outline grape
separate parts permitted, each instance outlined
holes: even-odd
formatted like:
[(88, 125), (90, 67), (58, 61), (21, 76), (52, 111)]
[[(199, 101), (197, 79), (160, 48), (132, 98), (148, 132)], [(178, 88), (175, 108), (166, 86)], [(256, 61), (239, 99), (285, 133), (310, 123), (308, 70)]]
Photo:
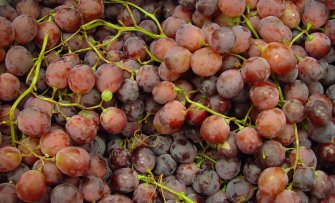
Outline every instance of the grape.
[(158, 134), (152, 135), (149, 141), (150, 146), (152, 146), (151, 149), (157, 156), (162, 155), (168, 153), (172, 142), (171, 138), (168, 136), (162, 136)]
[[(166, 177), (164, 181), (165, 182), (165, 186), (172, 189), (173, 190), (180, 193), (182, 192), (185, 193), (186, 191), (186, 187), (184, 183), (185, 182), (180, 181), (174, 176), (168, 176), (170, 177)], [(175, 195), (169, 192), (165, 192), (167, 193), (164, 193), (164, 197), (168, 200), (173, 200), (177, 201), (178, 197)]]
[(100, 116), (100, 121), (103, 128), (108, 132), (112, 134), (117, 134), (123, 131), (126, 126), (127, 120), (127, 118), (124, 112), (119, 109), (115, 107), (110, 107), (106, 109), (105, 110)]
[(295, 81), (284, 86), (284, 95), (286, 99), (291, 100), (289, 99), (294, 99), (299, 101), (303, 104), (306, 102), (309, 94), (308, 87), (305, 83), (300, 80), (295, 80)]
[(165, 55), (164, 59), (164, 63), (165, 63), (167, 69), (173, 72), (178, 73), (183, 73), (187, 71), (191, 66), (191, 60), (192, 56), (191, 52), (187, 49), (182, 47), (177, 46), (169, 49)]
[(269, 0), (271, 1), (265, 0), (259, 0), (257, 4), (257, 11), (261, 18), (264, 18), (268, 16), (273, 16), (280, 17), (284, 15), (286, 3), (285, 1), (277, 0)]
[(331, 42), (328, 36), (325, 34), (318, 32), (316, 32), (309, 35), (313, 37), (312, 40), (306, 40), (305, 43), (305, 47), (306, 51), (309, 55), (318, 59), (319, 59), (326, 56), (329, 52), (331, 47)]
[(135, 170), (128, 168), (123, 168), (116, 170), (112, 175), (110, 179), (109, 184), (110, 187), (112, 192), (116, 192), (127, 193), (133, 192), (139, 184), (139, 182), (137, 178), (137, 173)]
[(89, 66), (85, 65), (77, 65), (68, 72), (68, 81), (70, 89), (75, 93), (81, 94), (85, 94), (91, 91), (94, 86), (95, 80), (93, 71)]
[(256, 130), (264, 137), (269, 138), (273, 138), (277, 136), (278, 132), (282, 129), (286, 122), (286, 118), (285, 115), (282, 110), (281, 110), (277, 108), (272, 108), (274, 109), (264, 110), (257, 116), (256, 123)]
[[(129, 8), (131, 9), (129, 9), (132, 14), (129, 13), (128, 9), (124, 8), (125, 9), (122, 9), (117, 17), (117, 20), (122, 22), (124, 25), (129, 26), (133, 25), (134, 23), (138, 24), (140, 22), (141, 18), (140, 14), (137, 9)], [(134, 18), (131, 17), (131, 14), (134, 17)], [(135, 21), (136, 22), (133, 22), (133, 18)]]
[(40, 172), (36, 170), (29, 170), (23, 174), (19, 180), (16, 185), (16, 191), (19, 198), (24, 201), (29, 202), (36, 201), (40, 199), (46, 191), (46, 181), (44, 175)]
[(35, 137), (40, 137), (49, 130), (49, 129), (51, 125), (51, 120), (49, 116), (45, 113), (37, 110), (29, 109), (23, 109), (18, 115), (17, 119), (18, 127), (21, 131), (27, 135)]
[(176, 170), (177, 166), (177, 162), (172, 158), (170, 154), (163, 154), (159, 156), (158, 155), (156, 159), (156, 163), (153, 173), (158, 176), (160, 175), (164, 175), (165, 177), (173, 174)]
[(287, 190), (284, 190), (276, 196), (275, 200), (274, 201), (275, 203), (279, 203), (285, 201), (293, 202), (297, 202), (297, 203), (301, 201), (299, 197), (295, 191), (289, 190), (285, 189)]
[(295, 99), (290, 99), (292, 100), (288, 100), (283, 106), (282, 109), (286, 116), (288, 122), (292, 123), (297, 122), (298, 122), (302, 121), (305, 116), (305, 109), (302, 103), (299, 101)]
[(226, 192), (229, 200), (233, 201), (234, 202), (243, 201), (247, 201), (253, 197), (254, 192), (252, 188), (252, 185), (245, 180), (241, 178), (237, 178), (228, 182)]
[[(20, 140), (20, 144), (21, 143), (24, 145), (19, 145), (18, 148), (21, 152), (21, 153), (25, 155), (25, 157), (23, 157), (22, 161), (26, 164), (30, 166), (32, 166), (38, 159), (38, 157), (36, 157), (32, 154), (31, 153), (28, 149), (31, 149), (32, 149), (33, 152), (38, 155), (42, 155), (41, 151), (42, 150), (38, 149), (39, 140), (36, 138), (31, 137), (27, 137), (27, 138)], [(27, 149), (26, 147), (28, 147), (29, 148)], [(25, 147), (23, 146), (27, 146)]]
[(43, 112), (49, 115), (49, 117), (51, 117), (54, 109), (54, 105), (51, 103), (47, 101), (40, 99), (36, 97), (29, 97), (31, 98), (27, 99), (24, 105), (24, 109), (31, 109)]
[(221, 96), (228, 99), (232, 98), (238, 95), (241, 90), (243, 89), (244, 85), (243, 79), (241, 74), (239, 70), (231, 69), (232, 70), (227, 70), (222, 73), (221, 74), (218, 79), (216, 84), (217, 90), (220, 96)]
[(66, 184), (61, 184), (56, 186), (52, 191), (50, 197), (50, 201), (54, 203), (67, 203), (76, 202), (81, 203), (85, 200), (83, 200), (83, 195), (80, 191), (79, 189), (72, 185), (65, 183)]
[(322, 84), (319, 82), (312, 82), (308, 84), (308, 87), (310, 94), (318, 93), (320, 94), (324, 94), (324, 90)]
[(229, 203), (228, 198), (226, 194), (227, 193), (221, 190), (220, 190), (218, 191), (217, 192), (213, 194), (208, 196), (206, 200), (206, 203), (217, 203), (215, 202)]
[[(298, 167), (307, 167), (316, 168), (317, 163), (317, 159), (315, 154), (314, 151), (307, 147), (301, 146), (301, 148), (299, 148), (299, 152), (298, 157), (299, 155), (299, 160), (302, 162), (298, 164)], [(294, 149), (290, 154), (290, 159), (291, 165), (295, 165), (294, 164), (296, 160), (296, 149)]]
[(250, 84), (254, 84), (254, 83), (262, 81), (266, 81), (269, 77), (271, 72), (269, 63), (263, 58), (261, 57), (250, 57), (244, 62), (241, 68), (241, 74), (244, 81)]
[(86, 151), (82, 148), (71, 146), (63, 148), (57, 152), (56, 157), (56, 164), (59, 170), (63, 173), (69, 176), (74, 177), (81, 176), (86, 174), (90, 166), (90, 157), (87, 151)]
[(14, 170), (9, 172), (7, 172), (7, 177), (8, 181), (10, 181), (14, 183), (18, 182), (18, 181), (22, 175), (24, 173), (30, 170), (30, 169), (26, 164), (22, 163)]
[(153, 98), (155, 101), (156, 102), (160, 104), (165, 104), (172, 101), (176, 98), (177, 94), (175, 90), (175, 85), (171, 82), (167, 81), (164, 81), (157, 83), (154, 87), (152, 91)]
[[(180, 129), (176, 128), (171, 128), (169, 124), (167, 125), (162, 124), (162, 122), (160, 120), (160, 114), (161, 110), (159, 110), (155, 115), (153, 120), (153, 124), (155, 129), (158, 133), (166, 135), (175, 133)], [(172, 122), (172, 125), (174, 125), (174, 121), (173, 120), (171, 121), (167, 116), (167, 122)], [(177, 120), (177, 125), (183, 123), (183, 120), (181, 123), (180, 120)], [(182, 112), (177, 112), (179, 115), (176, 116), (179, 117)], [(173, 108), (169, 109), (172, 110), (172, 109)]]
[(79, 29), (82, 19), (81, 14), (78, 10), (73, 8), (64, 7), (60, 9), (55, 13), (55, 22), (59, 27), (61, 29), (65, 31), (66, 32), (70, 32), (70, 33), (74, 32)]
[(299, 168), (295, 171), (294, 178), (294, 186), (299, 189), (303, 191), (310, 191), (312, 188), (315, 181), (315, 175), (313, 169), (309, 168)]
[(149, 148), (143, 147), (137, 147), (133, 152), (131, 158), (132, 165), (134, 166), (136, 170), (142, 173), (146, 173), (148, 169), (149, 170), (151, 171), (155, 166), (156, 158), (154, 154)]
[(96, 201), (102, 198), (103, 195), (104, 185), (103, 181), (99, 178), (94, 176), (85, 176), (81, 181), (79, 187), (79, 189), (83, 195), (85, 201)]
[(185, 106), (183, 105), (179, 102), (175, 100), (170, 102), (169, 102), (162, 107), (160, 111), (156, 113), (159, 117), (159, 122), (160, 120), (161, 124), (167, 126), (171, 128), (177, 129), (181, 127), (184, 123), (186, 114), (187, 113), (186, 110)]
[(279, 101), (279, 93), (277, 88), (276, 85), (270, 82), (264, 81), (254, 83), (249, 91), (250, 98), (253, 104), (260, 110), (270, 109), (275, 108)]
[(335, 43), (335, 38), (333, 32), (334, 34), (335, 28), (335, 20), (331, 19), (333, 20), (328, 20), (327, 23), (326, 22), (324, 29), (325, 27), (324, 34), (326, 34), (328, 36), (331, 41), (332, 45), (334, 45)]
[(326, 167), (330, 166), (335, 162), (334, 157), (334, 144), (331, 143), (323, 144), (320, 143), (317, 147), (315, 152), (317, 156), (318, 161), (324, 166)]
[(221, 181), (218, 175), (215, 171), (211, 170), (201, 170), (197, 173), (196, 173), (192, 180), (192, 186), (195, 191), (200, 194), (205, 195), (212, 195), (217, 192), (220, 188)]
[(95, 138), (97, 131), (97, 129), (93, 121), (85, 117), (77, 115), (75, 115), (68, 120), (65, 127), (66, 131), (74, 142), (78, 144), (85, 144), (89, 143)]
[(16, 190), (15, 185), (14, 185), (10, 183), (1, 183), (0, 186), (0, 193), (1, 193), (0, 197), (0, 201), (3, 202), (13, 203), (18, 202), (20, 201), (16, 193)]
[(261, 56), (262, 52), (261, 48), (266, 47), (264, 46), (268, 44), (262, 39), (252, 39), (251, 42), (250, 46), (248, 50), (246, 52), (249, 57), (257, 57)]
[(237, 17), (243, 14), (244, 11), (246, 7), (246, 3), (245, 0), (236, 0), (232, 1), (226, 0), (219, 0), (218, 2), (218, 6), (222, 13), (227, 16), (232, 18)]
[(204, 0), (200, 0), (196, 1), (196, 11), (197, 11), (202, 15), (206, 16), (210, 16), (215, 13), (215, 12), (218, 8), (218, 3), (217, 5), (218, 0), (212, 0), (208, 1)]
[(262, 168), (267, 168), (275, 166), (279, 166), (284, 162), (285, 158), (285, 150), (283, 146), (280, 142), (272, 140), (268, 141), (265, 141), (255, 155), (256, 160)]
[(289, 43), (291, 41), (292, 37), (292, 33), (290, 29), (285, 25), (281, 21), (280, 19), (274, 16), (269, 16), (260, 20), (258, 29), (261, 36), (266, 42), (268, 42)]
[(204, 120), (201, 126), (200, 132), (202, 137), (207, 143), (212, 144), (218, 144), (222, 143), (228, 138), (230, 130), (230, 128), (227, 124), (224, 118), (221, 117), (216, 115), (211, 115), (213, 116), (210, 116)]
[(50, 87), (54, 87), (58, 89), (62, 89), (68, 86), (68, 78), (67, 76), (71, 68), (68, 64), (61, 60), (57, 61), (55, 61), (50, 63), (47, 68), (46, 71), (46, 82)]
[(133, 201), (139, 203), (152, 203), (156, 202), (157, 196), (157, 194), (155, 186), (145, 183), (141, 183), (143, 184), (139, 184), (137, 188), (136, 188), (134, 192)]
[(157, 69), (158, 68), (153, 65), (145, 65), (141, 67), (137, 75), (136, 76), (136, 80), (138, 84), (144, 91), (145, 92), (152, 92), (153, 87), (158, 83), (160, 82), (160, 80)]
[(40, 139), (41, 150), (43, 154), (47, 154), (51, 157), (54, 157), (57, 153), (60, 150), (66, 147), (70, 146), (71, 140), (69, 135), (62, 129), (50, 129), (50, 130), (42, 135)]
[(192, 56), (191, 63), (192, 71), (197, 75), (204, 77), (206, 77), (214, 75), (220, 70), (222, 63), (222, 57), (212, 49), (210, 47), (207, 47), (196, 50), (193, 54)]
[(246, 181), (247, 181), (252, 184), (257, 184), (258, 180), (259, 177), (262, 171), (262, 169), (254, 163), (252, 162), (246, 162), (248, 163), (244, 164), (243, 170), (243, 174), (245, 177)]
[(172, 15), (173, 16), (183, 19), (187, 22), (191, 22), (192, 18), (192, 13), (189, 9), (182, 7), (184, 6), (178, 5), (174, 8)]
[(315, 178), (315, 179), (311, 193), (320, 199), (322, 199), (328, 197), (330, 194), (332, 189), (332, 185), (331, 181), (329, 177), (325, 172), (318, 170), (317, 170), (314, 172), (318, 175)]
[(177, 179), (183, 181), (187, 187), (191, 185), (193, 181), (192, 180), (195, 175), (200, 169), (196, 166), (194, 162), (190, 162), (192, 163), (183, 163), (179, 165), (177, 169), (176, 174)]
[(297, 7), (293, 2), (289, 1), (285, 1), (285, 9), (282, 16), (280, 18), (283, 23), (287, 26), (292, 29), (297, 27), (299, 24), (301, 20), (300, 12), (299, 11)]
[(45, 179), (47, 185), (54, 185), (60, 182), (62, 179), (64, 175), (62, 173), (57, 167), (55, 163), (51, 161), (45, 160), (43, 162), (40, 160), (39, 160), (35, 162), (32, 168), (34, 170), (40, 170), (40, 172), (44, 175)]
[(170, 16), (162, 22), (162, 28), (164, 32), (167, 36), (167, 37), (171, 38), (175, 38), (177, 30), (182, 26), (182, 25), (187, 23), (187, 21), (181, 18), (174, 16)]
[(78, 3), (77, 7), (79, 11), (83, 17), (84, 22), (88, 22), (99, 18), (102, 16), (104, 7), (103, 4), (103, 2), (99, 0), (87, 0), (89, 1), (83, 0), (79, 0)]
[(215, 169), (218, 174), (222, 179), (227, 180), (233, 179), (240, 171), (241, 167), (241, 161), (236, 158), (225, 158), (218, 160), (215, 165)]
[(304, 6), (301, 14), (302, 22), (306, 25), (309, 23), (311, 23), (313, 29), (318, 28), (325, 24), (328, 18), (329, 11), (327, 7), (323, 3), (316, 1), (308, 1)]
[(103, 157), (97, 154), (91, 154), (91, 159), (90, 167), (87, 172), (87, 175), (90, 175), (95, 176), (103, 179), (107, 172), (107, 166), (106, 162), (103, 158)]
[(260, 135), (259, 135), (257, 131), (250, 127), (245, 127), (236, 134), (236, 142), (239, 149), (240, 150), (244, 153), (248, 154), (252, 154), (256, 152), (261, 146), (262, 144), (262, 140)]
[(15, 9), (9, 4), (5, 4), (5, 5), (0, 6), (0, 16), (4, 17), (10, 21), (12, 22), (18, 15)]
[(251, 43), (251, 33), (246, 27), (238, 25), (237, 25), (233, 27), (232, 28), (235, 34), (236, 38), (236, 42), (234, 47), (232, 50), (232, 52), (237, 53), (242, 53), (246, 51), (249, 47)]
[(170, 149), (170, 153), (174, 160), (175, 160), (180, 163), (190, 163), (194, 161), (197, 153), (197, 150), (195, 146), (191, 142), (186, 139), (180, 138), (182, 139), (175, 140), (171, 145)]
[(207, 95), (209, 96), (214, 94), (215, 92), (216, 94), (216, 87), (217, 77), (215, 76), (210, 76), (212, 77), (205, 78), (204, 77), (200, 83), (200, 85), (199, 90), (202, 94)]
[(221, 54), (222, 54), (231, 50), (235, 47), (236, 41), (236, 37), (235, 33), (231, 28), (225, 27), (221, 27), (216, 29), (210, 34), (210, 39), (208, 42), (212, 49), (213, 49)]
[(294, 55), (293, 50), (283, 45), (276, 42), (272, 42), (268, 44), (267, 44), (264, 49), (262, 53), (262, 57), (266, 59), (270, 65), (271, 71), (272, 72), (279, 75), (283, 75), (288, 73), (289, 72), (294, 69), (294, 68), (297, 63), (296, 57)]
[(166, 56), (167, 51), (173, 47), (176, 47), (177, 45), (176, 41), (170, 38), (162, 38), (152, 42), (150, 45), (150, 52), (160, 60), (164, 60), (165, 54)]
[(314, 125), (318, 126), (322, 126), (326, 125), (331, 118), (332, 116), (332, 109), (331, 109), (323, 102), (319, 100), (315, 100), (317, 101), (311, 102), (310, 101), (305, 105), (306, 111), (306, 116), (310, 122)]
[[(18, 78), (14, 75), (10, 73), (2, 73), (0, 76), (0, 99), (6, 101), (10, 101), (14, 99), (19, 96), (20, 92), (20, 83)], [(12, 88), (7, 88), (7, 87), (11, 87)]]
[(182, 24), (178, 29), (176, 33), (176, 37), (175, 38), (178, 45), (187, 49), (192, 52), (196, 51), (197, 50), (201, 47), (205, 40), (205, 37), (203, 31), (199, 28), (193, 25), (189, 24)]
[(12, 171), (18, 167), (21, 162), (22, 158), (20, 154), (21, 152), (16, 148), (8, 146), (6, 146), (1, 148), (0, 149), (0, 160), (1, 158), (0, 171), (3, 172), (7, 172)]
[(286, 173), (279, 167), (269, 167), (262, 172), (258, 180), (259, 191), (267, 195), (274, 196), (278, 194), (283, 191), (288, 183), (288, 178)]
[(135, 60), (137, 60), (144, 61), (147, 55), (146, 51), (145, 50), (146, 45), (145, 41), (141, 38), (137, 37), (129, 37), (125, 42), (123, 46), (123, 51), (127, 57), (128, 58)]
[(209, 97), (209, 102), (211, 109), (219, 113), (224, 114), (228, 113), (232, 106), (232, 104), (231, 100), (227, 99), (225, 99), (216, 94)]
[(50, 49), (56, 46), (59, 42), (61, 38), (61, 32), (57, 25), (54, 22), (50, 21), (45, 21), (43, 22), (38, 24), (38, 30), (35, 40), (38, 46), (42, 46), (45, 34), (46, 35), (48, 35), (47, 48), (48, 49)]
[(211, 36), (214, 31), (219, 28), (221, 27), (217, 24), (213, 22), (209, 22), (202, 26), (202, 29), (204, 33), (206, 42), (209, 43), (211, 40)]
[[(141, 27), (146, 30), (150, 32), (155, 34), (159, 34), (159, 31), (157, 26), (153, 20), (143, 20), (139, 23), (139, 27)], [(151, 38), (140, 32), (138, 32), (137, 35), (142, 38), (148, 43), (152, 42), (152, 38)]]
[(181, 75), (180, 73), (176, 73), (168, 69), (167, 68), (164, 62), (162, 62), (159, 67), (158, 72), (160, 79), (169, 81), (173, 81), (177, 80), (180, 76)]
[(144, 110), (144, 105), (143, 100), (141, 100), (137, 101), (124, 103), (123, 107), (122, 105), (122, 110), (125, 114), (127, 118), (128, 121), (134, 121), (138, 120), (143, 116)]
[(302, 47), (298, 45), (292, 45), (291, 47), (294, 52), (294, 53), (297, 57), (306, 58), (304, 57), (308, 56), (306, 50)]
[(16, 10), (19, 15), (20, 15), (24, 14), (29, 15), (36, 19), (38, 18), (40, 14), (40, 10), (38, 2), (31, 0), (21, 0), (17, 3), (16, 8)]
[(239, 59), (235, 56), (230, 55), (228, 54), (224, 54), (222, 58), (222, 63), (221, 70), (222, 72), (230, 69), (239, 69), (242, 65)]
[(292, 124), (287, 123), (281, 130), (282, 131), (279, 131), (277, 135), (274, 139), (275, 140), (281, 143), (282, 145), (287, 146), (291, 144), (295, 141), (294, 129)]
[(9, 21), (5, 18), (0, 16), (0, 28), (1, 26), (0, 32), (0, 36), (1, 38), (0, 43), (0, 47), (5, 47), (11, 44), (13, 41), (15, 37), (15, 32), (10, 21)]
[(21, 15), (17, 17), (16, 17), (12, 23), (12, 26), (15, 32), (15, 41), (16, 41), (21, 44), (26, 44), (30, 42), (34, 39), (37, 34), (38, 30), (37, 22), (36, 21), (32, 16), (26, 15)]

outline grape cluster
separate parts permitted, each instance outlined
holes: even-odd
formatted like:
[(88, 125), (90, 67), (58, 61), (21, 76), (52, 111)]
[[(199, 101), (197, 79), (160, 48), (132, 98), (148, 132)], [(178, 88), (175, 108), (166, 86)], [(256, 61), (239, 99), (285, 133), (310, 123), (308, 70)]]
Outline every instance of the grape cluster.
[(0, 202), (78, 203), (83, 202), (112, 203), (158, 203), (162, 202), (211, 203), (233, 202), (282, 203), (335, 202), (335, 0), (329, 0), (141, 0), (16, 0), (12, 1), (0, 1)]

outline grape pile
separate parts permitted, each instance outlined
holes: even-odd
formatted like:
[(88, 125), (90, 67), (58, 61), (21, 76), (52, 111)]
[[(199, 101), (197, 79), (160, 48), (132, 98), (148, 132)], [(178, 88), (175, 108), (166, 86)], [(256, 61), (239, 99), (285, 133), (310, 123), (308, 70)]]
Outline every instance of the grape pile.
[(9, 0), (0, 2), (0, 203), (32, 202), (37, 203), (79, 203), (83, 202), (104, 203), (159, 203), (163, 202), (208, 203), (244, 202), (265, 203), (335, 203), (335, 0), (130, 0)]

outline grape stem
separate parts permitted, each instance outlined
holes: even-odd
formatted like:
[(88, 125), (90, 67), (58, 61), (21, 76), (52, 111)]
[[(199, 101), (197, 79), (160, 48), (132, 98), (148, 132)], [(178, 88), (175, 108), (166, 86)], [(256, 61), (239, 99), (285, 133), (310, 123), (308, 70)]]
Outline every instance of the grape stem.
[(224, 118), (227, 124), (229, 124), (231, 120), (232, 121), (240, 128), (238, 129), (240, 129), (244, 128), (243, 123), (243, 121), (238, 119), (234, 117), (230, 117), (219, 113), (211, 109), (210, 108), (203, 105), (190, 99), (188, 95), (183, 89), (176, 87), (175, 86), (175, 91), (180, 94), (183, 95), (186, 101), (187, 102), (196, 106), (197, 108), (206, 110), (208, 112), (214, 115), (217, 115)]
[(305, 34), (308, 35), (308, 31), (311, 29), (312, 25), (311, 23), (308, 23), (306, 29), (301, 31), (299, 34), (294, 37), (288, 45), (288, 47), (291, 47), (294, 43), (296, 41), (302, 36)]
[(157, 187), (159, 187), (164, 190), (171, 193), (172, 194), (176, 196), (181, 200), (183, 200), (187, 203), (195, 203), (194, 201), (189, 198), (182, 192), (177, 192), (166, 186), (158, 182), (152, 178), (145, 176), (141, 175), (137, 175), (138, 180), (139, 180), (155, 185)]
[(167, 36), (165, 35), (160, 23), (157, 18), (156, 18), (154, 14), (148, 12), (139, 6), (133, 3), (128, 1), (116, 0), (108, 0), (104, 2), (107, 3), (119, 3), (125, 5), (129, 5), (135, 8), (153, 20), (156, 24), (160, 32), (160, 36), (161, 35), (165, 37)]
[(284, 97), (282, 89), (278, 81), (274, 75), (271, 75), (271, 76), (275, 83), (278, 90), (280, 102), (285, 103), (286, 101)]
[(254, 35), (256, 39), (259, 39), (259, 35), (258, 34), (252, 25), (247, 17), (243, 14), (241, 15), (247, 25), (250, 30)]
[(33, 91), (35, 85), (36, 85), (39, 75), (39, 73), (42, 61), (43, 60), (46, 47), (48, 40), (48, 36), (49, 35), (45, 34), (42, 46), (42, 48), (37, 61), (36, 60), (36, 65), (35, 72), (34, 76), (30, 85), (19, 97), (14, 103), (11, 108), (9, 112), (9, 116), (11, 137), (11, 141), (13, 146), (16, 146), (16, 136), (14, 124), (14, 112), (19, 103), (21, 102), (23, 98), (27, 96), (29, 93)]

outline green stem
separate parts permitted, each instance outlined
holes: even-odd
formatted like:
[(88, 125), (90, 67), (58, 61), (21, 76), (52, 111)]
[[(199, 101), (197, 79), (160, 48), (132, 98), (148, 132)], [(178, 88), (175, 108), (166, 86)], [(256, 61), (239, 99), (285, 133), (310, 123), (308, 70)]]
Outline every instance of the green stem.
[(258, 34), (252, 25), (247, 17), (243, 14), (241, 15), (247, 25), (250, 30), (254, 35), (256, 39), (259, 39), (259, 35)]
[(151, 13), (150, 13), (143, 9), (139, 6), (133, 3), (128, 1), (116, 0), (108, 0), (104, 2), (107, 3), (117, 3), (129, 5), (137, 9), (153, 20), (156, 24), (160, 32), (160, 36), (161, 34), (164, 38), (165, 37), (167, 36), (165, 35), (160, 23), (156, 17), (156, 16)]
[(210, 108), (199, 103), (191, 100), (188, 95), (183, 89), (176, 87), (175, 86), (175, 91), (183, 95), (186, 101), (187, 102), (194, 105), (195, 106), (200, 109), (203, 109), (210, 113), (214, 115), (217, 115), (224, 118), (227, 124), (229, 124), (231, 120), (232, 121), (237, 125), (238, 125), (240, 128), (242, 124), (243, 126), (243, 121), (235, 118), (236, 117), (230, 117), (219, 113), (211, 109)]
[(35, 73), (33, 79), (30, 85), (19, 97), (14, 103), (11, 108), (9, 112), (10, 128), (12, 145), (15, 146), (17, 141), (16, 142), (16, 137), (14, 123), (14, 112), (18, 105), (22, 100), (25, 97), (31, 92), (32, 92), (34, 87), (36, 84), (38, 80), (41, 64), (44, 57), (44, 55), (46, 47), (48, 40), (48, 36), (49, 35), (45, 34), (42, 46), (42, 48), (37, 61), (36, 60), (36, 64)]
[(278, 81), (274, 75), (272, 75), (272, 79), (273, 79), (275, 83), (279, 93), (279, 96), (280, 102), (285, 103), (283, 102), (287, 102), (286, 101), (284, 97), (283, 92), (280, 85)]
[(229, 52), (226, 53), (233, 56), (234, 56), (244, 61), (248, 60), (242, 56), (241, 55)]
[(137, 175), (138, 180), (140, 180), (154, 185), (161, 188), (162, 189), (176, 196), (181, 200), (183, 200), (187, 203), (195, 203), (194, 201), (189, 198), (182, 192), (177, 192), (166, 186), (156, 181), (152, 178), (150, 178), (146, 176), (141, 175)]

